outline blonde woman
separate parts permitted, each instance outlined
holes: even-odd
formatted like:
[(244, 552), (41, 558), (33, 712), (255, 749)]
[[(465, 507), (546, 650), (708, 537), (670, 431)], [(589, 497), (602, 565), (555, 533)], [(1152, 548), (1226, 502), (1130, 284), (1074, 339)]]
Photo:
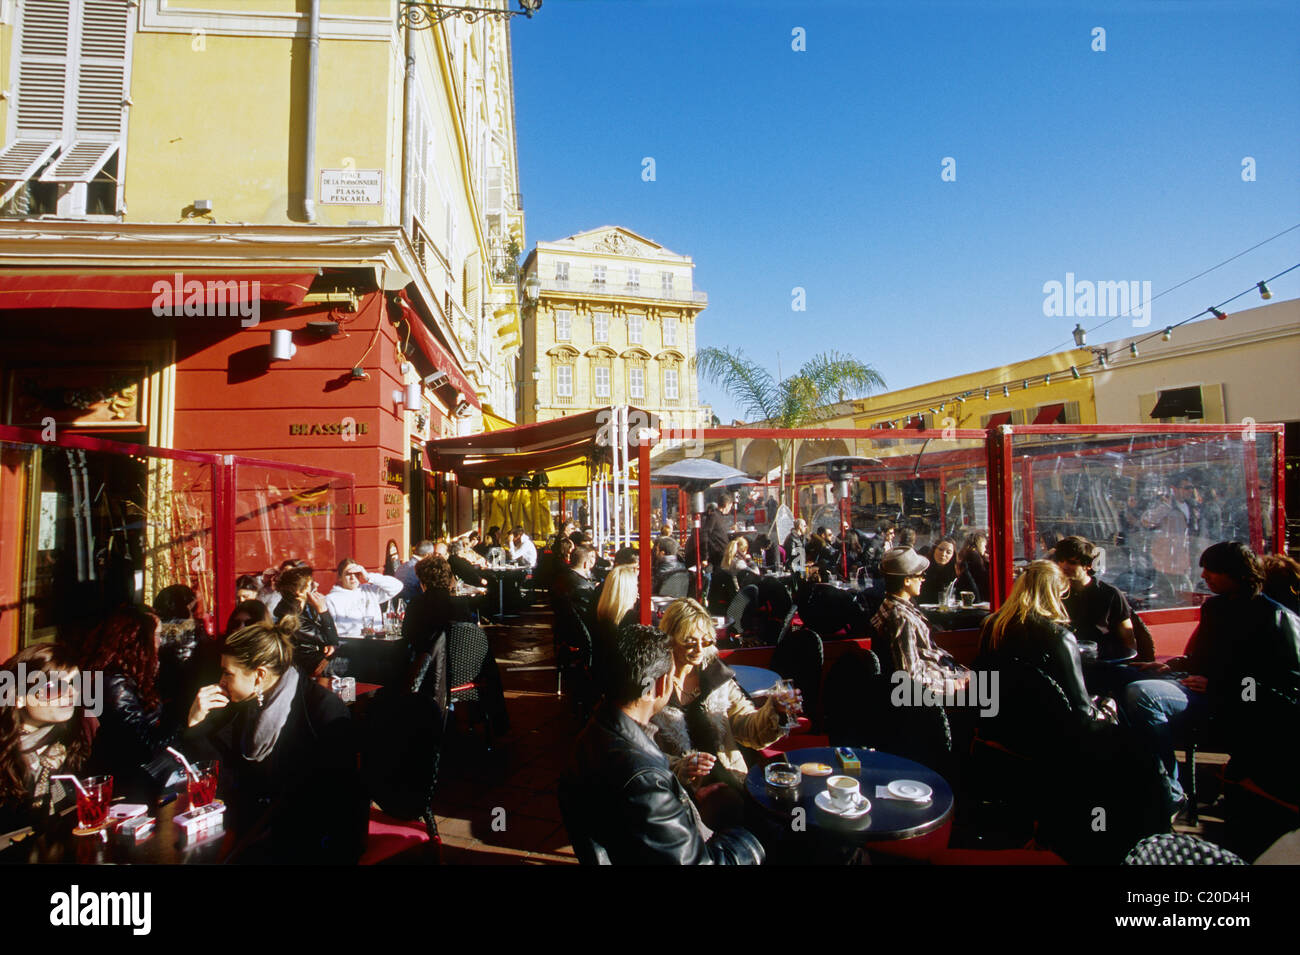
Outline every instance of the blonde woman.
[(596, 625), (599, 630), (613, 637), (621, 625), (636, 622), (639, 615), (638, 584), (639, 566), (629, 564), (613, 567), (603, 582), (595, 616)]
[(757, 569), (749, 559), (749, 546), (746, 538), (740, 536), (730, 541), (724, 553), (722, 564), (722, 569), (734, 572), (743, 571), (756, 571)]
[(1069, 619), (1061, 599), (1069, 592), (1069, 582), (1055, 562), (1040, 560), (1030, 563), (1015, 581), (1011, 594), (999, 610), (985, 621), (981, 631), (980, 656), (1013, 657), (1038, 667), (1054, 679), (1064, 690), (1073, 709), (1082, 717), (1088, 719), (1107, 719), (1106, 714), (1093, 703), (1085, 685), (1077, 640), (1069, 628)]
[(722, 782), (742, 788), (747, 767), (739, 748), (742, 744), (758, 750), (771, 745), (784, 735), (779, 727), (786, 712), (799, 712), (798, 698), (787, 706), (770, 696), (761, 707), (756, 707), (735, 682), (733, 671), (723, 663), (716, 652), (714, 623), (704, 606), (694, 599), (678, 599), (668, 606), (658, 628), (670, 635), (673, 653), (673, 691), (667, 706), (651, 720), (657, 728), (655, 740), (668, 756), (672, 770), (687, 787), (697, 791), (712, 783)]

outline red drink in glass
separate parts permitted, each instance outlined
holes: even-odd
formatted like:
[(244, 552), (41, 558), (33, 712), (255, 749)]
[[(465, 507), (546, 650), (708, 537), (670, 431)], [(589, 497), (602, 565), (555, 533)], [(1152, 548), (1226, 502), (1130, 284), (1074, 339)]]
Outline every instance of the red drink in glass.
[(215, 799), (219, 770), (219, 761), (215, 761), (203, 762), (192, 764), (197, 776), (187, 775), (187, 796), (190, 809), (196, 808), (207, 805)]
[(113, 777), (109, 775), (91, 777), (81, 780), (81, 786), (77, 791), (77, 811), (79, 828), (83, 830), (93, 830), (101, 828), (105, 825), (113, 794)]

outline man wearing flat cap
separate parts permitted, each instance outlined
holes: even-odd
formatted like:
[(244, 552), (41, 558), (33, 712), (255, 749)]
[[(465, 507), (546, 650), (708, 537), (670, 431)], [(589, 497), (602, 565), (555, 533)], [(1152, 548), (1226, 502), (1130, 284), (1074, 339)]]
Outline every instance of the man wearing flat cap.
[(931, 638), (928, 622), (913, 602), (918, 596), (929, 561), (909, 547), (888, 550), (881, 561), (887, 595), (873, 619), (873, 626), (888, 654), (893, 671), (908, 673), (912, 679), (937, 693), (947, 693), (968, 681), (970, 671), (958, 663), (944, 650), (936, 646)]

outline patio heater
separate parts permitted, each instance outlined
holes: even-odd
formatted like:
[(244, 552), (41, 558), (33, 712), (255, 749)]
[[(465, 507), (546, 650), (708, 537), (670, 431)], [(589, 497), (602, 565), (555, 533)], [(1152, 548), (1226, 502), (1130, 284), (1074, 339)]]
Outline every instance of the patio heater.
[(847, 536), (852, 530), (851, 507), (850, 494), (854, 468), (870, 465), (884, 466), (880, 459), (857, 456), (832, 456), (817, 459), (807, 463), (806, 468), (824, 467), (827, 479), (834, 484), (841, 517), (841, 535), (842, 567), (844, 579), (848, 580)]
[(664, 484), (675, 485), (692, 494), (692, 522), (695, 532), (696, 550), (695, 557), (697, 593), (703, 595), (702, 568), (702, 558), (699, 541), (702, 528), (702, 514), (705, 509), (704, 491), (728, 479), (747, 477), (744, 472), (726, 465), (704, 458), (688, 458), (651, 473), (651, 478)]

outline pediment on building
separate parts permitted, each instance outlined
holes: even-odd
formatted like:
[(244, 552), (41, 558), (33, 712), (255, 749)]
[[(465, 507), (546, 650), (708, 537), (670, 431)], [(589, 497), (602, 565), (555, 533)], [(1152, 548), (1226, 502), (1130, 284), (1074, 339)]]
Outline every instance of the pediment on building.
[(595, 345), (587, 350), (584, 354), (588, 357), (597, 358), (611, 358), (616, 356), (616, 351), (612, 348), (606, 345)]
[(645, 349), (639, 346), (631, 346), (621, 353), (620, 357), (627, 360), (648, 360), (653, 356)]
[(623, 227), (615, 226), (604, 226), (578, 233), (557, 241), (554, 245), (567, 246), (594, 253), (611, 255), (676, 257), (677, 253), (672, 252), (653, 240), (635, 233)]
[(675, 348), (667, 348), (655, 355), (655, 359), (662, 362), (672, 362), (683, 361), (685, 357), (684, 353)]
[(558, 344), (547, 350), (546, 354), (551, 357), (563, 359), (571, 359), (579, 356), (579, 351), (571, 345), (565, 344)]

